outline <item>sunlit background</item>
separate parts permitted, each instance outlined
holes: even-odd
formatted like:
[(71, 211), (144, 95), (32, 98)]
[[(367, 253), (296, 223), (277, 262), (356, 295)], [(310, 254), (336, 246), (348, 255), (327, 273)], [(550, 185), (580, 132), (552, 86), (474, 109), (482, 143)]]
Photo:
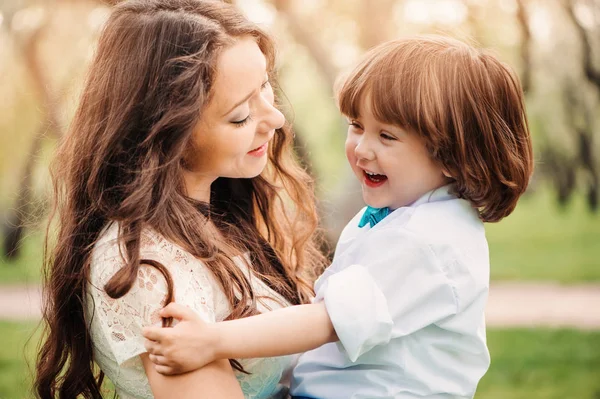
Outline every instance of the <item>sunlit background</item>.
[[(278, 65), (286, 115), (295, 126), (298, 156), (315, 177), (322, 206), (322, 221), (332, 243), (344, 225), (362, 205), (358, 188), (342, 153), (346, 127), (334, 104), (332, 87), (338, 74), (352, 65), (365, 50), (385, 40), (420, 33), (447, 34), (490, 49), (517, 71), (524, 86), (535, 150), (536, 170), (529, 189), (514, 213), (501, 223), (487, 226), (492, 262), (493, 290), (508, 284), (526, 294), (533, 283), (558, 303), (560, 287), (600, 294), (600, 231), (599, 200), (600, 160), (600, 0), (239, 0), (235, 3), (253, 20), (275, 35), (279, 51)], [(98, 34), (111, 9), (107, 2), (88, 0), (0, 0), (0, 291), (39, 286), (44, 220), (47, 215), (50, 189), (48, 166), (58, 141), (67, 129)], [(508, 321), (506, 327), (493, 322), (488, 334), (493, 366), (480, 385), (476, 398), (508, 399), (523, 398), (600, 399), (600, 333), (585, 323), (564, 328), (537, 323), (516, 328)], [(29, 397), (29, 372), (23, 355), (30, 359), (39, 336), (35, 335), (24, 352), (23, 345), (36, 321), (3, 320), (0, 313), (0, 399)], [(600, 301), (573, 310), (583, 321), (598, 315)]]

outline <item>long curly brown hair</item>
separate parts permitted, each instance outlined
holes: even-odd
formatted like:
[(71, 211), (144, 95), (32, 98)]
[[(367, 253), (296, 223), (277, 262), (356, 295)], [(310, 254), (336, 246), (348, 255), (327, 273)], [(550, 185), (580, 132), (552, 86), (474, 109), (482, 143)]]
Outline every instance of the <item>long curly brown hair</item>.
[[(231, 259), (249, 251), (253, 271), (292, 304), (308, 303), (315, 270), (324, 266), (326, 258), (319, 252), (320, 238), (312, 180), (295, 160), (292, 145), (293, 138), (288, 126), (278, 129), (269, 148), (269, 164), (259, 176), (251, 179), (217, 179), (211, 188), (211, 204), (204, 206), (186, 196), (183, 174), (195, 127), (211, 94), (216, 62), (220, 52), (237, 38), (252, 36), (267, 59), (272, 83), (275, 52), (271, 38), (250, 22), (235, 7), (216, 1), (202, 0), (131, 0), (116, 6), (103, 30), (74, 119), (51, 168), (55, 198), (51, 221), (59, 222), (55, 242), (47, 233), (45, 261), (45, 337), (38, 356), (35, 389), (40, 398), (101, 398), (102, 373), (95, 375), (91, 341), (84, 312), (90, 264), (90, 254), (104, 227), (111, 222), (119, 223), (119, 239), (125, 249), (125, 266), (116, 273), (104, 288), (109, 296), (119, 299), (131, 289), (142, 261), (158, 268), (165, 275), (169, 288), (168, 302), (173, 295), (172, 281), (164, 265), (140, 259), (141, 234), (149, 227), (203, 261), (220, 283), (231, 305), (231, 318), (241, 318), (256, 312), (256, 298), (246, 277)], [(232, 360), (232, 365), (240, 370), (239, 364)]]

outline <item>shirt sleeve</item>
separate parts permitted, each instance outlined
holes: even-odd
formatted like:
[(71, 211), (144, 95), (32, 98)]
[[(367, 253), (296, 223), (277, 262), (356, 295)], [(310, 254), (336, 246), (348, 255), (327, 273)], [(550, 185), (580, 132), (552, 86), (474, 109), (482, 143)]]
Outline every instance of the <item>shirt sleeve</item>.
[(346, 262), (349, 266), (332, 275), (318, 287), (316, 301), (323, 300), (340, 342), (352, 362), (376, 346), (388, 343), (391, 339), (409, 335), (414, 332), (439, 321), (457, 312), (457, 303), (453, 284), (444, 271), (444, 266), (427, 243), (405, 230), (389, 228), (373, 231), (362, 239), (359, 251), (352, 251), (352, 259), (345, 259), (345, 254), (341, 255), (339, 261)]
[[(142, 330), (145, 326), (154, 325), (160, 326), (162, 321), (158, 312), (166, 305), (167, 287), (166, 280), (160, 271), (154, 267), (142, 264), (138, 271), (136, 279), (129, 292), (120, 298), (113, 299), (104, 291), (104, 286), (110, 279), (125, 263), (118, 251), (107, 251), (94, 261), (92, 270), (89, 294), (93, 302), (93, 315), (96, 319), (94, 325), (98, 326), (118, 364), (122, 365), (138, 355), (146, 352)], [(173, 258), (169, 252), (172, 248), (164, 246), (159, 251), (142, 249), (142, 258), (155, 260), (165, 265), (173, 277), (176, 302), (189, 306), (202, 318), (208, 322), (215, 322), (212, 301), (212, 290), (205, 279), (197, 278), (183, 280), (180, 275), (181, 259)], [(194, 283), (194, 292), (197, 296), (181, 295), (193, 287), (185, 287), (191, 283), (191, 279)]]

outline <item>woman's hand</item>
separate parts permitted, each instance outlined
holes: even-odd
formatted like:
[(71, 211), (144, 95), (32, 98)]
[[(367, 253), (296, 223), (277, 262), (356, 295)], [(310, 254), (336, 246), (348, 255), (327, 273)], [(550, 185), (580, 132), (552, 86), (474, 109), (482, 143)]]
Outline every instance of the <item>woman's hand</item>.
[(171, 303), (160, 311), (160, 316), (164, 318), (171, 317), (179, 321), (173, 328), (150, 327), (144, 328), (142, 333), (145, 338), (145, 347), (149, 354), (149, 358), (154, 364), (157, 372), (164, 375), (182, 374), (202, 367), (217, 360), (217, 345), (219, 341), (216, 326), (205, 322), (201, 319), (189, 308), (175, 303)]

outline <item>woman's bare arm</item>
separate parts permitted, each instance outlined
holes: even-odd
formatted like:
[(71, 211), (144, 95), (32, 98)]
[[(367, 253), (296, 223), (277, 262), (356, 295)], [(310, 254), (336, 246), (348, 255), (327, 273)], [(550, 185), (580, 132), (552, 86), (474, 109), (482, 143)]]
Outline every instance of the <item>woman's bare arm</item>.
[(243, 399), (244, 397), (239, 384), (228, 361), (226, 360), (220, 360), (209, 364), (202, 368), (183, 374), (168, 376), (160, 374), (156, 371), (155, 366), (149, 359), (148, 353), (140, 354), (153, 394), (156, 399), (170, 399), (176, 397), (179, 399), (211, 399), (215, 398), (226, 399)]

